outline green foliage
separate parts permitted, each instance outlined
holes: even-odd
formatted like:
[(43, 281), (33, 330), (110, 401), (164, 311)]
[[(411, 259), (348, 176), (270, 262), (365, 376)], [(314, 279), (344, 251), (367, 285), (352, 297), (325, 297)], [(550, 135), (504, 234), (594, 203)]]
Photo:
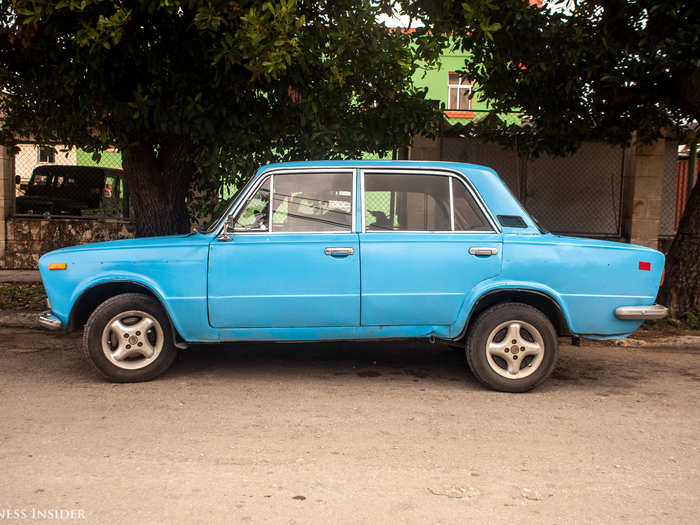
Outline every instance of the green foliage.
[(9, 283), (0, 283), (0, 310), (46, 310), (46, 294), (42, 285), (37, 283)]
[(684, 313), (681, 317), (681, 321), (690, 329), (700, 330), (700, 307), (694, 307)]
[(584, 139), (599, 139), (618, 144), (626, 143), (634, 130), (641, 139), (656, 139), (663, 129), (685, 126), (700, 117), (700, 3), (695, 0), (553, 0), (540, 9), (522, 0), (419, 0), (406, 5), (412, 14), (420, 18), (437, 34), (452, 34), (456, 47), (470, 52), (464, 70), (478, 86), (479, 95), (489, 100), (494, 115), (520, 110), (532, 126), (509, 126), (494, 118), (477, 125), (474, 131), (494, 140), (509, 142), (536, 154), (545, 151), (561, 155), (575, 150)]
[[(370, 0), (185, 1), (147, 0), (124, 2), (113, 0), (0, 0), (0, 111), (6, 115), (0, 140), (11, 142), (16, 136), (32, 136), (43, 143), (57, 142), (97, 153), (112, 145), (127, 153), (135, 149), (152, 151), (162, 172), (175, 155), (193, 164), (191, 195), (199, 199), (222, 192), (222, 188), (243, 183), (261, 163), (281, 160), (354, 157), (366, 152), (382, 155), (394, 148), (407, 146), (415, 133), (430, 133), (439, 112), (410, 81), (418, 61), (430, 63), (438, 57), (438, 47), (416, 43), (427, 35), (389, 31), (375, 20), (381, 8)], [(177, 149), (164, 144), (184, 145)]]
[(700, 330), (700, 305), (692, 307), (676, 318), (672, 317), (668, 317), (664, 319), (652, 321), (645, 321), (643, 325), (644, 328), (652, 330), (659, 330), (663, 331), (668, 330), (676, 331), (691, 330)]

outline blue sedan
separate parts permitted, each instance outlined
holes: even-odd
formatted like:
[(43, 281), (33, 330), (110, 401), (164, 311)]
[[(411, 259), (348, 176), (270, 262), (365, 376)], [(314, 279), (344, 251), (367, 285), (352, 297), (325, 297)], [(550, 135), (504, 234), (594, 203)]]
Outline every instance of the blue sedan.
[(117, 383), (150, 380), (168, 370), (179, 350), (191, 344), (233, 341), (312, 341), (414, 338), (449, 341), (463, 345), (472, 374), (482, 383), (500, 391), (521, 392), (534, 388), (549, 376), (557, 361), (559, 336), (611, 339), (628, 337), (645, 320), (665, 317), (667, 308), (653, 304), (663, 275), (664, 256), (655, 250), (627, 244), (553, 235), (539, 228), (493, 170), (477, 165), (435, 162), (334, 161), (285, 163), (263, 167), (206, 231), (182, 235), (107, 242), (65, 248), (45, 254), (38, 263), (51, 308), (39, 318), (43, 325), (68, 330), (84, 329), (83, 352), (100, 374)]

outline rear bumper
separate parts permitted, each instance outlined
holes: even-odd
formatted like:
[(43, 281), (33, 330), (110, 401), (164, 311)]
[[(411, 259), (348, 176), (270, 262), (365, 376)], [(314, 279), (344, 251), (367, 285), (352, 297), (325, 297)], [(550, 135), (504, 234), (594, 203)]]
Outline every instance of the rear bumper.
[(668, 309), (664, 306), (656, 304), (649, 306), (628, 306), (616, 308), (615, 315), (618, 319), (625, 320), (653, 320), (665, 318), (668, 314)]
[(61, 323), (60, 319), (53, 314), (50, 310), (42, 312), (39, 316), (39, 323), (43, 326), (50, 329), (56, 330), (61, 328)]

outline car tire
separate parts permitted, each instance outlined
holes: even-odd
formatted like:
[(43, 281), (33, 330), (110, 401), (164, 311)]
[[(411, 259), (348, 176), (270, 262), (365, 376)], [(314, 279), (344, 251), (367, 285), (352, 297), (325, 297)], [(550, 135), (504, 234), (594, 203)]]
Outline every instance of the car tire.
[(165, 311), (156, 299), (147, 295), (136, 293), (125, 293), (113, 297), (100, 304), (91, 314), (85, 326), (83, 336), (83, 354), (99, 373), (112, 382), (122, 383), (148, 381), (162, 375), (173, 363), (177, 354), (170, 321)]
[(472, 372), (479, 382), (492, 389), (505, 392), (525, 392), (533, 389), (549, 377), (555, 366), (559, 351), (557, 334), (549, 318), (539, 310), (526, 304), (516, 303), (504, 303), (492, 307), (481, 313), (470, 328), (466, 343), (466, 355), (468, 364)]

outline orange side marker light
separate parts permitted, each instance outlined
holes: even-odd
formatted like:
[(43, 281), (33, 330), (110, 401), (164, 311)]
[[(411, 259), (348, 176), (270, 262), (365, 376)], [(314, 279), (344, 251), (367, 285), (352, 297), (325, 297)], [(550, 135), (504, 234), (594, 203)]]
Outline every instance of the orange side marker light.
[(50, 263), (48, 267), (49, 270), (64, 270), (68, 267), (66, 263)]

